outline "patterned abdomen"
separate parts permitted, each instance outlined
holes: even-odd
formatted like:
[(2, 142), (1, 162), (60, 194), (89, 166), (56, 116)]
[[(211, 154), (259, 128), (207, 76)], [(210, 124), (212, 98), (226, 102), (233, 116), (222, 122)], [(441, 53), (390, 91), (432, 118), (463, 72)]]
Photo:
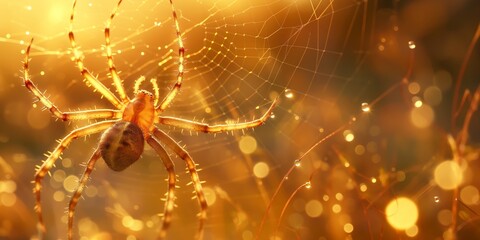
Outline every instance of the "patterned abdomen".
[(126, 121), (119, 121), (104, 132), (101, 138), (99, 146), (103, 159), (110, 169), (117, 171), (122, 171), (139, 159), (140, 156), (144, 148), (144, 138), (141, 129), (133, 123)]

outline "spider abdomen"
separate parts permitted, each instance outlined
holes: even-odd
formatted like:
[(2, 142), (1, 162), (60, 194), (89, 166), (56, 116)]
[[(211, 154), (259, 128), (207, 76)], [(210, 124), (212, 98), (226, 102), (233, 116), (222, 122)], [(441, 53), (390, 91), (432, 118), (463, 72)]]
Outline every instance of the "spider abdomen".
[(134, 123), (126, 121), (119, 121), (104, 132), (101, 138), (99, 146), (102, 157), (109, 168), (115, 171), (122, 171), (139, 159), (144, 149), (144, 138), (141, 129)]

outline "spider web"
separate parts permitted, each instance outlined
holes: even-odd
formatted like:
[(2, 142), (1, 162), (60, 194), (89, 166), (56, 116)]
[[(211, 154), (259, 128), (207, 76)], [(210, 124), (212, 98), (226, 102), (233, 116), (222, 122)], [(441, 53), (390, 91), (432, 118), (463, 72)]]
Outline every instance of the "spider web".
[[(409, 5), (394, 5), (373, 1), (332, 0), (328, 1), (174, 1), (186, 50), (185, 79), (179, 94), (163, 115), (219, 124), (248, 121), (261, 116), (276, 97), (280, 100), (268, 122), (258, 128), (212, 135), (162, 127), (175, 139), (182, 142), (202, 170), (200, 174), (210, 206), (205, 233), (205, 239), (254, 239), (259, 233), (260, 239), (307, 239), (376, 238), (397, 236), (385, 219), (385, 204), (401, 194), (418, 201), (418, 206), (437, 204), (421, 213), (422, 218), (415, 226), (400, 232), (409, 236), (442, 236), (450, 224), (443, 216), (451, 215), (450, 195), (430, 183), (434, 166), (449, 154), (445, 141), (432, 148), (431, 140), (418, 135), (417, 130), (430, 133), (436, 127), (447, 129), (446, 121), (450, 116), (441, 107), (451, 106), (440, 99), (451, 98), (452, 75), (459, 67), (454, 64), (443, 67), (428, 67), (428, 53), (418, 53), (411, 36), (420, 36), (411, 23), (399, 16)], [(164, 204), (160, 200), (166, 190), (166, 172), (154, 152), (148, 146), (142, 159), (124, 172), (114, 173), (99, 161), (76, 212), (74, 234), (88, 239), (99, 238), (152, 239), (159, 228)], [(61, 110), (110, 108), (109, 103), (84, 85), (72, 60), (67, 35), (71, 3), (62, 1), (24, 5), (8, 2), (5, 9), (22, 9), (22, 19), (9, 12), (2, 12), (10, 22), (1, 41), (7, 52), (17, 56), (31, 36), (35, 37), (32, 54), (31, 71), (35, 82)], [(178, 68), (178, 49), (169, 1), (123, 1), (112, 24), (111, 33), (114, 60), (130, 98), (135, 80), (142, 76), (157, 79), (161, 99), (174, 84)], [(42, 106), (30, 105), (30, 95), (17, 84), (11, 85), (2, 79), (0, 87), (16, 90), (2, 94), (5, 127), (20, 128), (18, 137), (5, 128), (0, 134), (10, 148), (0, 153), (13, 159), (9, 164), (19, 169), (16, 180), (27, 221), (23, 225), (29, 235), (33, 236), (35, 219), (29, 181), (33, 178), (33, 165), (38, 164), (40, 154), (53, 146), (53, 139), (61, 138), (69, 131), (90, 122), (76, 122), (70, 125), (53, 121), (47, 113), (37, 110)], [(66, 236), (66, 215), (64, 211), (82, 168), (79, 163), (86, 160), (98, 142), (98, 135), (72, 144), (44, 182), (43, 199), (47, 228), (52, 237)], [(89, 2), (80, 0), (75, 11), (74, 32), (85, 58), (85, 65), (113, 91), (105, 58), (103, 30), (116, 1)], [(196, 232), (198, 207), (181, 160), (172, 154), (180, 181), (172, 224), (168, 232), (169, 239), (191, 239)], [(424, 104), (417, 123), (412, 110), (418, 101)], [(18, 69), (20, 58), (2, 65), (7, 69)], [(478, 72), (467, 72), (466, 88), (476, 86), (467, 81), (469, 76), (478, 76)], [(463, 221), (468, 223), (472, 213), (470, 205)], [(427, 112), (433, 108), (437, 116), (429, 120)], [(478, 189), (471, 183), (474, 190), (467, 196), (478, 197)], [(152, 86), (146, 80), (142, 87), (153, 92)], [(15, 91), (21, 101), (10, 101)], [(465, 35), (467, 44), (472, 35), (471, 29)], [(413, 145), (426, 146), (428, 150), (420, 150)], [(460, 6), (467, 13), (469, 4)], [(435, 226), (421, 227), (433, 221)], [(463, 57), (463, 48), (456, 56)], [(404, 30), (402, 23), (412, 28)]]

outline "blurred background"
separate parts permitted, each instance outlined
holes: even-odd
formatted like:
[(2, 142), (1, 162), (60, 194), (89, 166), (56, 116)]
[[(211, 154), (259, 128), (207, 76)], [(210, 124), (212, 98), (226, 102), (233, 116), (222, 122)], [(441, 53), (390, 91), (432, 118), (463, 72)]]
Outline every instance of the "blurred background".
[[(181, 92), (163, 115), (220, 124), (249, 120), (261, 116), (275, 98), (281, 100), (267, 123), (254, 129), (212, 135), (159, 126), (184, 145), (202, 170), (200, 175), (209, 207), (204, 239), (442, 239), (471, 239), (480, 236), (480, 177), (474, 173), (479, 168), (480, 118), (475, 108), (479, 101), (480, 57), (478, 43), (480, 2), (474, 0), (360, 1), (352, 0), (198, 1), (174, 1), (186, 50), (185, 80)], [(27, 43), (33, 38), (30, 68), (33, 81), (62, 111), (70, 111), (113, 107), (93, 89), (86, 86), (72, 58), (68, 35), (72, 1), (0, 1), (0, 239), (37, 239), (33, 189), (34, 168), (67, 132), (95, 121), (64, 122), (55, 120), (23, 85), (21, 68)], [(113, 172), (100, 160), (78, 204), (74, 220), (74, 239), (154, 239), (160, 228), (167, 174), (160, 159), (151, 148), (146, 147), (142, 159), (122, 172)], [(178, 69), (178, 49), (169, 1), (124, 0), (112, 24), (111, 37), (115, 64), (131, 98), (135, 80), (142, 76), (156, 79), (163, 97), (173, 85)], [(87, 160), (99, 142), (99, 134), (74, 141), (43, 182), (42, 206), (49, 239), (66, 239), (66, 208)], [(103, 29), (117, 1), (78, 1), (73, 27), (86, 67), (113, 91), (106, 62)], [(193, 239), (198, 225), (198, 205), (181, 159), (172, 154), (179, 180), (175, 213), (166, 239)], [(147, 80), (141, 88), (153, 91)]]

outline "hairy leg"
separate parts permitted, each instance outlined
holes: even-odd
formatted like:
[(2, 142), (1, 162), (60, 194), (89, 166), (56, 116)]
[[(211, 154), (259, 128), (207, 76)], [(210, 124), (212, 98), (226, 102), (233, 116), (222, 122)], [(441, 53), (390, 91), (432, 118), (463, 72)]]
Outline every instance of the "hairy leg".
[(110, 73), (113, 80), (114, 86), (115, 86), (120, 97), (120, 100), (124, 103), (128, 103), (129, 101), (128, 97), (125, 92), (125, 89), (120, 78), (113, 61), (113, 60), (110, 37), (110, 29), (111, 23), (117, 12), (122, 0), (119, 0), (112, 13), (107, 21), (106, 26), (104, 32), (105, 36), (107, 59), (108, 64)]
[(172, 117), (159, 117), (159, 123), (170, 126), (177, 127), (184, 129), (209, 133), (213, 133), (251, 128), (261, 125), (265, 122), (271, 114), (278, 100), (275, 100), (270, 106), (268, 110), (264, 113), (262, 117), (254, 120), (242, 123), (229, 124), (209, 125), (204, 123)]
[(162, 142), (178, 155), (179, 157), (185, 161), (188, 170), (191, 176), (193, 186), (195, 190), (196, 196), (200, 206), (200, 210), (199, 217), (200, 220), (198, 233), (197, 237), (201, 238), (203, 234), (204, 223), (206, 219), (207, 215), (207, 209), (208, 207), (203, 190), (199, 176), (196, 169), (196, 165), (191, 157), (185, 149), (181, 147), (178, 143), (165, 133), (159, 129), (155, 128), (153, 134), (156, 138)]
[(183, 80), (184, 70), (185, 49), (183, 43), (183, 39), (182, 41), (181, 34), (178, 19), (172, 0), (170, 0), (170, 4), (171, 4), (174, 23), (175, 23), (175, 27), (179, 49), (179, 58), (177, 78), (175, 85), (173, 87), (167, 95), (160, 104), (161, 105), (156, 106), (156, 109), (158, 113), (163, 112), (173, 100), (178, 93), (182, 84)]
[(176, 184), (176, 177), (174, 169), (174, 165), (170, 157), (163, 147), (160, 144), (157, 140), (152, 137), (145, 139), (149, 145), (155, 150), (160, 157), (168, 173), (168, 190), (166, 194), (165, 204), (163, 218), (163, 222), (161, 230), (159, 236), (162, 240), (166, 235), (166, 231), (170, 225), (173, 211), (174, 207), (175, 195), (174, 191)]
[(55, 162), (60, 156), (63, 152), (73, 140), (79, 137), (85, 136), (102, 131), (115, 123), (117, 121), (104, 121), (74, 130), (61, 140), (55, 149), (48, 156), (41, 166), (37, 169), (34, 180), (34, 187), (33, 191), (35, 196), (35, 210), (38, 216), (40, 229), (43, 234), (46, 232), (46, 229), (43, 221), (41, 205), (41, 195), (42, 181), (44, 177), (53, 166)]
[(63, 112), (56, 107), (35, 85), (32, 81), (30, 76), (29, 69), (29, 56), (32, 43), (33, 39), (30, 43), (27, 48), (24, 62), (23, 66), (24, 74), (24, 84), (27, 89), (34, 94), (37, 99), (56, 117), (64, 121), (68, 120), (91, 119), (95, 119), (102, 118), (106, 119), (113, 118), (120, 118), (121, 114), (119, 110), (103, 109), (89, 110), (83, 111), (67, 112)]
[(97, 149), (87, 163), (87, 166), (81, 178), (80, 179), (79, 184), (72, 197), (69, 204), (68, 211), (68, 239), (71, 240), (73, 236), (73, 218), (75, 211), (76, 206), (83, 190), (85, 187), (88, 180), (89, 176), (93, 170), (96, 162), (101, 156), (101, 152)]
[(75, 0), (72, 7), (72, 11), (70, 17), (70, 23), (69, 38), (76, 64), (82, 75), (89, 84), (94, 87), (97, 91), (114, 105), (118, 109), (122, 109), (123, 103), (102, 83), (89, 72), (85, 67), (82, 59), (82, 55), (78, 48), (76, 44), (74, 35), (73, 30), (74, 10), (77, 2), (77, 0)]

